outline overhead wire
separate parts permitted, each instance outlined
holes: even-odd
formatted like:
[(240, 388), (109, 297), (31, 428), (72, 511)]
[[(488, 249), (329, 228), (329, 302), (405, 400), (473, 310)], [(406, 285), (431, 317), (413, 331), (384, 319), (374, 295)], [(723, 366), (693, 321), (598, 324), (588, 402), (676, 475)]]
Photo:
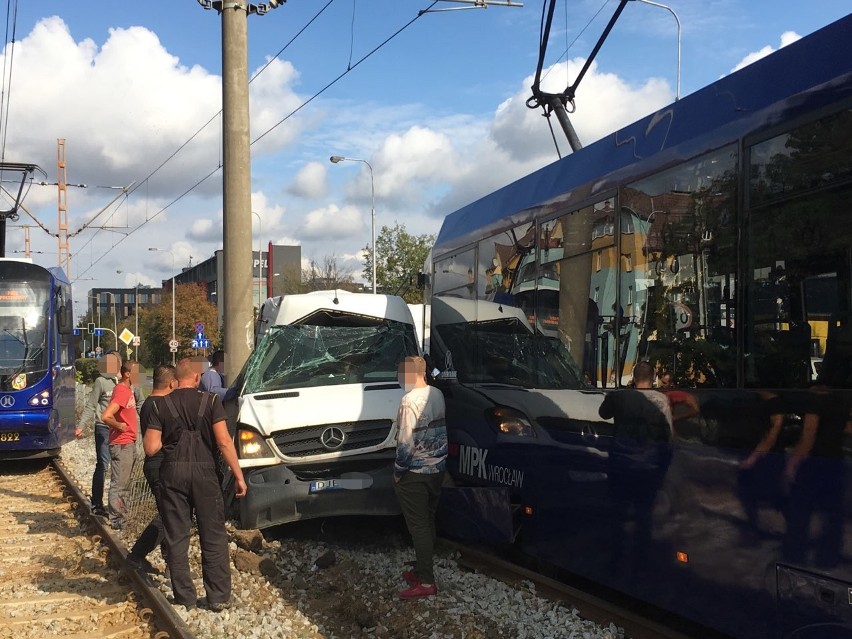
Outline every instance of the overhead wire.
[[(134, 187), (126, 190), (125, 195), (128, 197), (144, 184), (146, 185), (146, 191), (150, 186), (150, 179), (201, 133), (212, 122), (222, 114), (221, 108), (171, 154), (143, 179), (136, 182)], [(273, 56), (249, 79), (249, 84), (259, 76), (308, 28), (335, 0), (328, 0), (324, 6)], [(77, 251), (80, 251), (90, 244), (103, 229), (99, 228)], [(146, 211), (146, 223), (158, 215), (162, 209), (153, 216), (149, 218)], [(222, 167), (221, 155), (214, 172)], [(194, 188), (207, 179), (209, 175), (200, 182), (196, 184)], [(112, 214), (107, 220), (112, 219)], [(79, 233), (83, 228), (74, 233)], [(174, 203), (172, 201), (167, 207)]]
[[(347, 69), (276, 123), (249, 143), (253, 145), (278, 127), (326, 91), (403, 32), (436, 4), (440, 0), (434, 0), (425, 11), (421, 11), (413, 18), (384, 40), (361, 58), (353, 65), (348, 65)], [(222, 168), (220, 164), (175, 199), (141, 223), (106, 251), (80, 273), (81, 275), (86, 273), (116, 247), (138, 230), (157, 217), (211, 177)], [(156, 169), (157, 171), (180, 150), (180, 148)], [(280, 55), (295, 38), (298, 34), (275, 56)], [(319, 13), (325, 10), (333, 0), (329, 0)], [(128, 191), (128, 196), (135, 191), (137, 187)], [(153, 173), (142, 181), (147, 183)], [(255, 77), (270, 64), (269, 63), (254, 76)], [(317, 18), (317, 14), (308, 24)], [(182, 149), (189, 141), (181, 145)], [(298, 32), (300, 34), (308, 25)], [(218, 117), (221, 111), (213, 117)], [(199, 134), (200, 129), (193, 137)]]
[(264, 132), (251, 141), (252, 146), (270, 133), (330, 88), (391, 41), (415, 22), (423, 15), (424, 15), (440, 0), (434, 0), (426, 10), (422, 10), (412, 19), (358, 60), (354, 65), (350, 65), (349, 67), (321, 89)]

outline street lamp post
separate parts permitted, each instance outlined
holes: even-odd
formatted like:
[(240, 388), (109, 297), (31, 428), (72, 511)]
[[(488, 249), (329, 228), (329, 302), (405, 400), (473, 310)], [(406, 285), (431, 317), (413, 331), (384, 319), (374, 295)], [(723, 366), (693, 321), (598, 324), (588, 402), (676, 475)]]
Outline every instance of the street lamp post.
[(115, 350), (118, 351), (119, 345), (118, 347), (117, 334), (117, 303), (116, 298), (114, 292), (110, 291), (105, 291), (105, 294), (110, 295), (112, 299), (113, 304), (114, 320), (114, 334), (116, 338)]
[[(172, 258), (172, 272), (173, 270), (172, 282), (172, 341), (175, 341), (175, 299), (176, 295), (175, 282), (175, 258), (173, 250), (154, 247), (149, 247), (148, 250), (153, 251), (168, 252)], [(176, 357), (174, 352), (172, 352), (173, 366), (175, 363)]]
[(376, 273), (376, 227), (375, 204), (374, 176), (372, 166), (367, 160), (334, 155), (329, 158), (331, 162), (336, 164), (345, 161), (362, 162), (368, 167), (371, 181), (371, 239), (372, 287), (372, 292), (375, 296), (377, 292)]
[(676, 100), (679, 100), (681, 87), (681, 24), (678, 16), (672, 8), (666, 5), (650, 0), (634, 0), (642, 3), (666, 9), (672, 14), (676, 21), (677, 25), (677, 77)]
[(258, 220), (259, 235), (258, 242), (258, 306), (258, 310), (262, 304), (261, 290), (262, 270), (262, 221), (260, 215), (256, 212), (252, 211), (252, 214), (256, 216)]
[[(138, 297), (139, 281), (137, 276), (136, 282), (134, 288), (134, 316), (135, 322), (134, 335), (135, 337), (139, 335), (138, 318)], [(134, 350), (134, 359), (138, 362), (138, 357), (139, 345)], [(117, 270), (116, 273), (120, 274), (124, 272), (120, 270)]]

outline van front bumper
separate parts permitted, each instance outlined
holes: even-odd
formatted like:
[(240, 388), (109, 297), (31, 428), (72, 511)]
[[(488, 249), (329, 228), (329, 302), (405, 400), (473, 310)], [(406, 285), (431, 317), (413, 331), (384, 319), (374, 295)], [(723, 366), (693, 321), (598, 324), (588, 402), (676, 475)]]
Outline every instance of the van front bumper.
[(248, 529), (268, 527), (304, 519), (332, 516), (359, 515), (398, 515), (401, 511), (393, 486), (393, 461), (379, 468), (355, 472), (329, 473), (325, 476), (300, 479), (295, 472), (285, 465), (261, 468), (244, 469), (244, 475), (248, 488), (247, 495), (239, 501), (241, 527)]

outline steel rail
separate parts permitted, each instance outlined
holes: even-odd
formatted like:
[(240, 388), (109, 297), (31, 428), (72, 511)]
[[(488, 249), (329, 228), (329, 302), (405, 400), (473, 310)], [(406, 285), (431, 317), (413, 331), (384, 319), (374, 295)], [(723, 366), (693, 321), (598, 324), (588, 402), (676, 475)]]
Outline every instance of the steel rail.
[[(154, 625), (163, 629), (166, 634), (158, 633), (154, 639), (196, 639), (194, 634), (176, 612), (161, 591), (152, 584), (148, 579), (126, 563), (127, 550), (121, 542), (113, 536), (106, 524), (98, 518), (90, 515), (90, 520), (97, 529), (102, 540), (109, 548), (114, 557), (120, 557), (124, 565), (124, 571), (131, 581), (134, 589), (142, 598), (151, 611), (149, 619), (145, 619), (141, 610), (140, 615), (146, 621), (151, 621)], [(89, 501), (78, 486), (57, 459), (53, 459), (52, 466), (79, 505), (81, 513), (89, 507)]]
[(621, 606), (530, 570), (488, 553), (445, 538), (440, 538), (439, 543), (451, 550), (459, 553), (459, 564), (504, 581), (517, 580), (527, 580), (535, 584), (537, 594), (545, 598), (570, 604), (582, 618), (601, 624), (613, 623), (618, 626), (625, 629), (625, 635), (633, 639), (691, 639), (688, 635), (653, 621)]

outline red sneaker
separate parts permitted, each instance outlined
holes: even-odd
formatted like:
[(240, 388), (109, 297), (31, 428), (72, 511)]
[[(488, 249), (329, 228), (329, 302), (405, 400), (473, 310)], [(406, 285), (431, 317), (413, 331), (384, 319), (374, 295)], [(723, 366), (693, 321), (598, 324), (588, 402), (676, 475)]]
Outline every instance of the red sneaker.
[(407, 600), (437, 595), (437, 588), (435, 584), (426, 585), (418, 582), (417, 584), (413, 585), (408, 589), (401, 591), (398, 595), (400, 599)]
[(411, 586), (418, 585), (420, 581), (414, 570), (408, 570), (402, 573), (403, 579)]

